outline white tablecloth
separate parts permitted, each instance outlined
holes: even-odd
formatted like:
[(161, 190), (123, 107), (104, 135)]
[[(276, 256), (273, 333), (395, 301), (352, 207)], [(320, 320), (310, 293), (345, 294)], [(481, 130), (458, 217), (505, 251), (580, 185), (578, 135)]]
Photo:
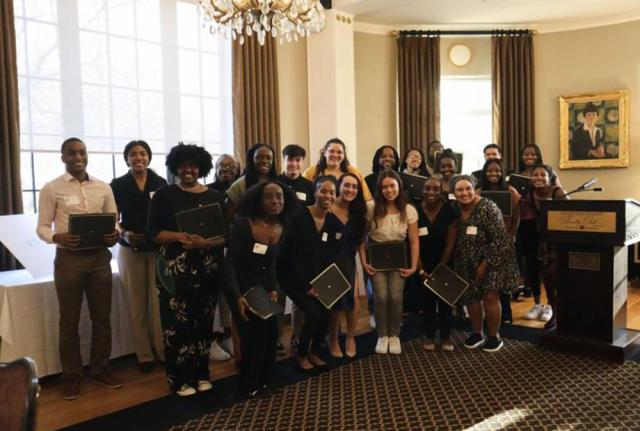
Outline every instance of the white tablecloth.
[[(23, 356), (28, 356), (35, 360), (39, 377), (62, 372), (58, 351), (59, 334), (58, 329), (59, 310), (55, 288), (52, 277), (34, 279), (26, 270), (0, 272), (0, 362), (8, 362)], [(112, 261), (113, 282), (111, 323), (112, 331), (112, 358), (134, 353), (133, 341), (129, 328), (129, 318), (123, 298), (116, 262)], [(85, 365), (89, 361), (91, 334), (91, 324), (85, 298), (81, 315), (79, 328), (82, 358)]]

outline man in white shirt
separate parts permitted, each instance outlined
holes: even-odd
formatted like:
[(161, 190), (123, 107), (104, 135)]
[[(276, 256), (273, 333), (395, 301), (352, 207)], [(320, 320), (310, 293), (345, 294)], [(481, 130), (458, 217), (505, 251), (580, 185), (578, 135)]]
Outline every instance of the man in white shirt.
[(79, 138), (68, 138), (61, 146), (62, 159), (67, 171), (61, 176), (47, 183), (40, 192), (37, 233), (42, 240), (57, 245), (54, 267), (54, 278), (59, 305), (59, 349), (62, 368), (62, 397), (68, 401), (79, 397), (82, 366), (78, 328), (83, 297), (85, 293), (92, 323), (92, 336), (90, 366), (90, 374), (95, 382), (114, 389), (122, 387), (122, 383), (108, 369), (111, 350), (111, 330), (110, 323), (112, 276), (110, 265), (111, 254), (108, 248), (114, 245), (119, 237), (118, 230), (104, 236), (104, 247), (79, 250), (75, 250), (80, 243), (80, 236), (68, 233), (69, 214), (117, 213), (114, 196), (109, 185), (88, 175), (86, 169), (88, 158), (85, 144)]

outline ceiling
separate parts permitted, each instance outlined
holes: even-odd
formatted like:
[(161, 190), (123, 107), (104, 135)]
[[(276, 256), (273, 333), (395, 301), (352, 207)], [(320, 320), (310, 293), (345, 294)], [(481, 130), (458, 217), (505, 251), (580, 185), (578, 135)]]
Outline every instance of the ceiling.
[(394, 29), (426, 27), (436, 29), (491, 29), (496, 27), (505, 28), (531, 28), (542, 32), (555, 31), (598, 26), (640, 19), (640, 0), (333, 0), (333, 9), (353, 14), (358, 24), (371, 24)]

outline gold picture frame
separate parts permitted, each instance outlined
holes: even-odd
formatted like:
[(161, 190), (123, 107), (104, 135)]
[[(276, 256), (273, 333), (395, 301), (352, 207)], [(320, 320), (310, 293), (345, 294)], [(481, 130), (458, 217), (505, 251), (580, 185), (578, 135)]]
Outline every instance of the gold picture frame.
[(560, 159), (559, 168), (564, 169), (621, 168), (629, 166), (629, 137), (628, 126), (629, 104), (629, 90), (624, 89), (607, 92), (565, 96), (559, 97), (560, 119)]

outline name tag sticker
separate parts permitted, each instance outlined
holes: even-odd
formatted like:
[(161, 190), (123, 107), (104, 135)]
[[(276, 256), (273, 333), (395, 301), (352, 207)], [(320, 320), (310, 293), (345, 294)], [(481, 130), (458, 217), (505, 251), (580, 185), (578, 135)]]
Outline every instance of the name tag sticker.
[(335, 235), (335, 239), (338, 240), (340, 240), (342, 236), (342, 233), (341, 232), (337, 232)]
[(448, 199), (451, 200), (456, 200), (455, 195), (453, 193), (449, 193), (448, 195)]
[(71, 196), (65, 196), (64, 199), (65, 205), (69, 206), (72, 205), (78, 205), (79, 203), (79, 199), (77, 196), (73, 195)]
[(296, 195), (298, 199), (302, 201), (306, 201), (307, 197), (306, 193), (300, 192), (296, 192)]
[(423, 227), (419, 228), (419, 236), (427, 236), (429, 234), (428, 227)]
[(155, 191), (150, 191), (149, 194), (149, 198), (152, 199), (155, 193)]
[(261, 255), (265, 255), (267, 251), (268, 247), (267, 245), (255, 242), (253, 249), (253, 253)]
[(328, 234), (327, 232), (323, 232), (321, 240), (324, 242), (327, 242), (328, 240)]
[(477, 235), (477, 227), (475, 226), (468, 226), (466, 229), (466, 234), (469, 235)]

